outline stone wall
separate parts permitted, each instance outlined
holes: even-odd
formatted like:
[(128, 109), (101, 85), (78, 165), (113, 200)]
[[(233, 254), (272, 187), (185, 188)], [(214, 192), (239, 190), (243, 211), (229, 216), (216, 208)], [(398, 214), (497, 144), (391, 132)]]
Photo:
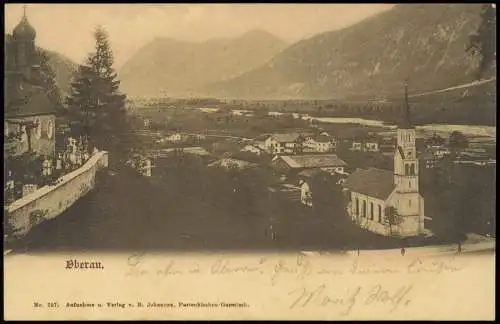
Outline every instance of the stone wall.
[(19, 237), (27, 234), (32, 228), (45, 220), (52, 219), (58, 216), (95, 187), (95, 181), (96, 171), (100, 169), (108, 167), (108, 152), (101, 151), (94, 154), (83, 166), (72, 172), (61, 177), (56, 185), (42, 187), (34, 192), (17, 200), (7, 207), (7, 212), (6, 219), (12, 230), (14, 237)]

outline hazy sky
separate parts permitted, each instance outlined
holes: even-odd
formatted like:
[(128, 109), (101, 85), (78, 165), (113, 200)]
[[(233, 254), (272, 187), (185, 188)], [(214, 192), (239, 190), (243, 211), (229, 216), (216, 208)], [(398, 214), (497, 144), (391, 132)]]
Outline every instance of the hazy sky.
[[(206, 4), (27, 4), (27, 14), (30, 22), (37, 31), (37, 44), (45, 48), (58, 51), (80, 64), (93, 47), (92, 30), (98, 24), (103, 25), (109, 33), (117, 67), (124, 63), (135, 51), (156, 37), (169, 37), (181, 40), (198, 41), (221, 37), (233, 37), (253, 29), (261, 29), (266, 30), (287, 41), (292, 42), (308, 37), (320, 32), (342, 28), (393, 6), (388, 4)], [(6, 4), (5, 9), (5, 24), (6, 32), (10, 33), (22, 16), (23, 4)]]

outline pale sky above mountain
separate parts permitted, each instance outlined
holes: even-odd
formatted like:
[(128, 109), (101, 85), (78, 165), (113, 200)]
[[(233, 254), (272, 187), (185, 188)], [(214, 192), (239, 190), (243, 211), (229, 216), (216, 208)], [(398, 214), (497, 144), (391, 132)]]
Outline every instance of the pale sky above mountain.
[[(28, 4), (26, 9), (29, 21), (37, 31), (37, 45), (56, 51), (79, 63), (83, 62), (84, 58), (93, 47), (92, 30), (98, 24), (103, 25), (109, 33), (117, 67), (119, 67), (141, 47), (156, 37), (169, 37), (180, 40), (193, 41), (204, 41), (212, 38), (233, 37), (255, 29), (265, 30), (289, 42), (294, 42), (321, 32), (342, 28), (375, 14), (391, 8), (393, 4)], [(23, 4), (5, 4), (5, 31), (9, 34), (23, 16)]]

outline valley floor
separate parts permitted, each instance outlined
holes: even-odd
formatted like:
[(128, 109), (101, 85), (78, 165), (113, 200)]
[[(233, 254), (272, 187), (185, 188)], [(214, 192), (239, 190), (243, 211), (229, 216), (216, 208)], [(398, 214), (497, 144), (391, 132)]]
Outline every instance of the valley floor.
[[(160, 189), (151, 184), (147, 178), (118, 174), (113, 176), (104, 175), (98, 189), (79, 201), (66, 212), (55, 219), (41, 224), (10, 248), (15, 252), (99, 251), (264, 251), (339, 251), (343, 250), (401, 248), (401, 241), (381, 236), (360, 229), (350, 222), (345, 215), (314, 215), (305, 209), (297, 212), (298, 205), (288, 205), (279, 212), (274, 214), (264, 213), (257, 215), (236, 210), (232, 214), (187, 192)], [(441, 244), (435, 238), (426, 240), (407, 241), (404, 245)]]

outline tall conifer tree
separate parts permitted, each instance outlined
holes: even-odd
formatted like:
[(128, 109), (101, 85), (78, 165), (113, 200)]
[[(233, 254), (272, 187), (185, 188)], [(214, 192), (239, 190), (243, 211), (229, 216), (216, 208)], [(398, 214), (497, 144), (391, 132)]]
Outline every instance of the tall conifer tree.
[(82, 135), (87, 138), (91, 146), (95, 145), (99, 148), (113, 151), (117, 153), (124, 153), (126, 144), (130, 144), (125, 103), (125, 95), (120, 93), (119, 88), (120, 83), (117, 79), (117, 75), (113, 67), (113, 55), (110, 47), (108, 33), (99, 25), (94, 31), (95, 45), (95, 51), (90, 53), (85, 63), (79, 66), (72, 83), (71, 93), (68, 99), (72, 133), (76, 135)]

